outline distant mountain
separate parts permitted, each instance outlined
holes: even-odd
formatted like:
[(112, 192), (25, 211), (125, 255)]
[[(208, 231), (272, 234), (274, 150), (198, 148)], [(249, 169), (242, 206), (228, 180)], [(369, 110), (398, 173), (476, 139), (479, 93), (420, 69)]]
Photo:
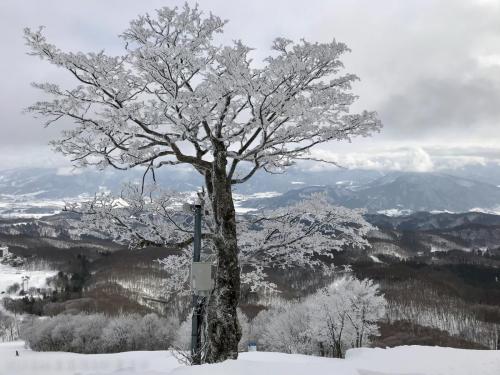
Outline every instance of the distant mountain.
[[(0, 171), (0, 217), (17, 217), (21, 218), (40, 217), (60, 212), (66, 202), (72, 202), (86, 200), (97, 192), (108, 191), (118, 194), (127, 182), (141, 183), (143, 176), (143, 171), (138, 170), (128, 171), (119, 171), (110, 169), (103, 171), (92, 169), (72, 170), (49, 168), (24, 168)], [(158, 182), (166, 188), (181, 191), (190, 191), (197, 190), (201, 183), (200, 177), (188, 171), (178, 169), (167, 173), (157, 173), (156, 177)], [(147, 175), (147, 183), (151, 182), (151, 175)]]
[(493, 209), (500, 206), (500, 188), (494, 185), (439, 173), (392, 173), (386, 176), (382, 177), (367, 185), (346, 200), (345, 204), (349, 207), (365, 207), (371, 211), (378, 211), (398, 208), (416, 211), (443, 211), (462, 212), (476, 208)]
[(455, 176), (470, 179), (477, 181), (484, 182), (496, 185), (500, 185), (500, 164), (493, 162), (481, 164), (468, 165), (453, 169), (444, 170), (440, 171)]
[(439, 211), (466, 212), (474, 209), (493, 210), (500, 208), (500, 187), (486, 183), (440, 173), (393, 172), (360, 186), (351, 186), (339, 184), (332, 186), (310, 186), (290, 191), (278, 197), (255, 201), (249, 200), (242, 206), (258, 208), (283, 206), (302, 199), (316, 192), (325, 192), (332, 201), (340, 205), (352, 208), (364, 208), (371, 212), (394, 212)]
[[(125, 182), (141, 182), (143, 177), (143, 170), (120, 171), (109, 169), (103, 171), (92, 169), (71, 170), (51, 168), (23, 168), (0, 171), (0, 196), (28, 196), (43, 199), (57, 199), (77, 196), (83, 194), (91, 195), (100, 190), (119, 192)], [(160, 183), (166, 187), (182, 191), (189, 190), (195, 190), (201, 181), (195, 174), (180, 170), (176, 170), (168, 174), (159, 172), (156, 177)], [(147, 182), (152, 179), (149, 174)]]
[[(72, 197), (82, 194), (92, 194), (98, 190), (120, 191), (123, 184), (129, 181), (141, 182), (144, 171), (139, 169), (124, 171), (109, 169), (102, 171), (89, 168), (74, 170), (50, 168), (19, 168), (21, 169), (0, 170), (0, 195), (29, 195), (41, 198), (53, 198)], [(284, 174), (270, 174), (262, 171), (257, 173), (247, 183), (234, 186), (235, 192), (245, 194), (274, 191), (283, 193), (294, 188), (311, 185), (335, 185), (354, 186), (363, 185), (385, 174), (379, 171), (349, 170), (342, 169), (320, 171), (291, 168)], [(201, 177), (193, 170), (170, 167), (158, 170), (155, 175), (157, 182), (163, 187), (179, 191), (189, 191), (198, 189), (202, 183)], [(146, 180), (150, 183), (152, 178), (149, 173)]]
[[(411, 215), (394, 217), (378, 214), (365, 215), (366, 220), (378, 228), (367, 235), (371, 245), (367, 252), (373, 256), (386, 255), (402, 259), (418, 258), (422, 260), (427, 257), (429, 261), (440, 263), (440, 259), (433, 259), (434, 255), (438, 254), (458, 252), (456, 261), (463, 262), (460, 253), (473, 253), (489, 256), (478, 263), (494, 267), (500, 266), (500, 216), (476, 212), (460, 213), (461, 214), (441, 213), (433, 214), (426, 212), (420, 212)], [(447, 261), (454, 261), (450, 257)]]
[(500, 215), (489, 214), (480, 212), (469, 212), (453, 214), (445, 212), (441, 213), (418, 212), (410, 215), (400, 216), (389, 216), (381, 214), (371, 214), (365, 215), (366, 220), (380, 229), (404, 231), (421, 231), (446, 230), (457, 229), (465, 227), (471, 228), (492, 227), (500, 227)]
[[(463, 212), (475, 209), (490, 210), (500, 210), (500, 187), (490, 183), (443, 173), (384, 172), (376, 171), (338, 169), (334, 170), (306, 170), (302, 168), (292, 168), (284, 174), (275, 175), (262, 172), (258, 173), (247, 183), (234, 186), (234, 192), (240, 195), (239, 208), (254, 208), (283, 206), (297, 201), (315, 192), (325, 192), (337, 204), (353, 208), (365, 208), (372, 213), (383, 211), (396, 214), (407, 211), (440, 211)], [(63, 205), (65, 201), (80, 200), (99, 191), (109, 191), (119, 193), (124, 184), (129, 181), (140, 183), (143, 177), (143, 170), (121, 171), (109, 169), (102, 171), (87, 169), (72, 171), (61, 169), (25, 168), (0, 171), (0, 215), (15, 217), (35, 217), (57, 212)], [(201, 177), (194, 171), (178, 168), (170, 168), (157, 171), (155, 180), (164, 188), (180, 191), (197, 191), (202, 185)], [(274, 192), (274, 198), (261, 198), (266, 194), (254, 194)], [(260, 197), (257, 199), (249, 199), (252, 195)], [(151, 175), (147, 175), (147, 181), (151, 182)], [(466, 174), (464, 169), (461, 173)]]
[[(128, 171), (121, 171), (110, 169), (102, 171), (89, 168), (76, 170), (51, 168), (24, 168), (20, 169), (0, 170), (0, 217), (23, 218), (47, 216), (60, 212), (66, 202), (72, 202), (86, 200), (97, 192), (109, 191), (115, 194), (119, 194), (124, 184), (129, 182), (141, 183), (144, 176), (144, 170), (136, 169)], [(256, 197), (271, 196), (288, 191), (299, 186), (307, 186), (312, 182), (316, 184), (336, 184), (353, 187), (360, 186), (381, 176), (381, 172), (374, 171), (348, 170), (341, 169), (332, 171), (304, 171), (298, 168), (292, 168), (285, 174), (270, 174), (263, 172), (256, 173), (248, 183), (234, 186), (234, 191), (239, 200), (244, 200), (251, 196)], [(182, 192), (199, 190), (203, 182), (201, 176), (195, 171), (185, 168), (178, 168), (172, 167), (159, 170), (155, 173), (156, 182), (163, 188)], [(147, 183), (152, 183), (152, 176), (149, 172), (145, 178)]]

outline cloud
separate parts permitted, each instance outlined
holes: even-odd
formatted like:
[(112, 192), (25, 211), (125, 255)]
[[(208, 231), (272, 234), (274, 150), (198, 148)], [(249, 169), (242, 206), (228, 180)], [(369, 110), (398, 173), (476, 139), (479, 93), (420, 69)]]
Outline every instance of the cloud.
[(83, 171), (82, 169), (78, 169), (72, 166), (63, 166), (65, 167), (61, 167), (57, 168), (56, 173), (56, 175), (61, 176), (71, 176), (78, 175), (83, 173)]
[(21, 144), (17, 145), (0, 145), (0, 170), (16, 168), (66, 168), (70, 167), (70, 162), (65, 158), (62, 155), (51, 152), (49, 146), (24, 145)]
[[(337, 155), (345, 163), (380, 168), (421, 170), (436, 169), (443, 164), (456, 165), (497, 159), (495, 155), (451, 155), (439, 157), (427, 145), (434, 144), (449, 150), (451, 142), (469, 146), (489, 142), (500, 142), (500, 2), (490, 0), (409, 0), (405, 1), (383, 0), (321, 0), (310, 2), (299, 0), (247, 1), (199, 0), (200, 7), (230, 21), (221, 40), (225, 43), (240, 39), (255, 49), (255, 59), (260, 60), (268, 54), (271, 41), (277, 36), (325, 42), (335, 38), (348, 44), (352, 51), (344, 60), (347, 72), (357, 73), (362, 80), (354, 85), (354, 92), (361, 97), (352, 110), (377, 110), (385, 124), (382, 133), (367, 143), (354, 143), (347, 154)], [(0, 25), (4, 55), (0, 61), (2, 84), (0, 95), (0, 168), (31, 165), (62, 166), (69, 164), (60, 157), (53, 155), (47, 143), (58, 136), (61, 127), (42, 128), (42, 120), (21, 114), (22, 109), (43, 97), (29, 85), (33, 81), (52, 81), (73, 85), (71, 78), (62, 71), (27, 55), (22, 36), (22, 29), (27, 26), (45, 25), (49, 39), (65, 50), (98, 51), (102, 49), (111, 54), (123, 53), (122, 43), (117, 36), (138, 15), (165, 6), (182, 6), (185, 0), (153, 0), (142, 2), (131, 0), (96, 0), (78, 1), (52, 0), (48, 2), (5, 0), (0, 2), (0, 14), (8, 15)], [(327, 151), (333, 154), (337, 147), (335, 143)], [(411, 139), (412, 145), (403, 147)]]
[(439, 139), (444, 143), (457, 138), (465, 139), (468, 137), (489, 139), (493, 137), (500, 140), (500, 82), (480, 77), (472, 77), (465, 80), (458, 78), (424, 80), (417, 82), (404, 93), (399, 93), (388, 97), (379, 112), (386, 123), (385, 136), (400, 139), (404, 138)]
[[(344, 167), (351, 169), (385, 170), (410, 171), (427, 172), (433, 170), (434, 164), (428, 153), (421, 148), (406, 148), (402, 149), (397, 149), (380, 151), (362, 152), (355, 152), (339, 154), (324, 150), (316, 151), (312, 154), (317, 158), (334, 162)], [(325, 167), (322, 165), (316, 165), (320, 168)]]
[[(472, 149), (468, 148), (454, 147), (449, 148), (432, 146), (426, 147), (414, 147), (410, 146), (393, 148), (368, 150), (363, 152), (357, 152), (337, 153), (326, 150), (318, 150), (313, 152), (313, 156), (327, 161), (331, 161), (349, 169), (358, 169), (388, 171), (407, 171), (422, 172), (445, 171), (455, 170), (471, 166), (484, 166), (488, 164), (493, 164), (500, 165), (500, 148), (493, 149), (477, 147)], [(317, 163), (311, 168), (322, 169), (334, 168), (330, 165)]]

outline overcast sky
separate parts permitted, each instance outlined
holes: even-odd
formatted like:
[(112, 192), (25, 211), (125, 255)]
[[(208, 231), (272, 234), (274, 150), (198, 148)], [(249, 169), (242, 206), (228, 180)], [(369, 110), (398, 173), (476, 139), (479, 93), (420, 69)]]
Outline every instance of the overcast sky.
[[(348, 44), (352, 51), (344, 60), (347, 72), (356, 73), (362, 80), (353, 88), (360, 98), (354, 109), (377, 110), (384, 124), (384, 130), (375, 137), (349, 144), (334, 143), (317, 151), (321, 156), (340, 161), (345, 166), (428, 171), (446, 166), (459, 167), (465, 164), (500, 162), (500, 0), (461, 0), (439, 1), (417, 0), (323, 0), (251, 0), (199, 0), (200, 7), (230, 21), (224, 30), (226, 42), (237, 39), (256, 49), (255, 58), (260, 59), (268, 55), (270, 43), (277, 35), (293, 39), (305, 38), (310, 41), (329, 41), (333, 38)], [(23, 108), (41, 98), (30, 82), (67, 82), (65, 73), (27, 54), (21, 33), (23, 28), (44, 25), (49, 40), (63, 49), (86, 52), (104, 50), (110, 54), (122, 54), (122, 41), (117, 37), (134, 17), (164, 6), (182, 5), (184, 1), (66, 0), (0, 0), (0, 28), (2, 55), (0, 61), (0, 168), (23, 166), (60, 166), (67, 163), (62, 157), (52, 153), (47, 143), (58, 135), (58, 128), (44, 129), (41, 121), (21, 113)]]

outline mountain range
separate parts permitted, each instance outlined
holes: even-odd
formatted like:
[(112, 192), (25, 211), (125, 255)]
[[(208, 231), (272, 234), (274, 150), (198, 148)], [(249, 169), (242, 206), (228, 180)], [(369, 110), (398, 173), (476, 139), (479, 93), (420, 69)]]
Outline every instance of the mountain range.
[(389, 214), (399, 214), (407, 212), (428, 211), (439, 211), (464, 212), (473, 210), (492, 211), (500, 210), (500, 187), (486, 183), (440, 173), (393, 172), (361, 185), (355, 185), (349, 182), (325, 186), (310, 186), (291, 190), (277, 197), (255, 200), (247, 200), (242, 206), (254, 208), (277, 207), (284, 206), (300, 200), (315, 193), (325, 193), (334, 203), (351, 208), (363, 208), (370, 212), (383, 212)]
[[(463, 170), (456, 174), (437, 172), (392, 172), (336, 169), (332, 170), (312, 170), (293, 168), (284, 174), (276, 175), (257, 173), (248, 183), (234, 186), (240, 200), (239, 207), (246, 210), (283, 206), (297, 201), (314, 193), (325, 192), (334, 203), (352, 208), (364, 208), (370, 213), (399, 214), (422, 211), (437, 211), (464, 212), (475, 210), (490, 212), (500, 212), (500, 187), (494, 182), (488, 182), (485, 174), (481, 174), (479, 170), (474, 173), (467, 173)], [(97, 191), (109, 191), (117, 194), (125, 183), (129, 181), (141, 183), (144, 172), (139, 170), (123, 172), (111, 170), (101, 171), (89, 169), (74, 171), (55, 169), (25, 169), (0, 170), (0, 216), (40, 216), (57, 212), (68, 201), (87, 199)], [(156, 173), (156, 182), (165, 188), (181, 191), (197, 191), (202, 183), (201, 178), (194, 172), (183, 169), (170, 169)], [(487, 169), (495, 182), (500, 168), (496, 170)], [(151, 175), (146, 175), (146, 180), (151, 183)], [(272, 192), (274, 194), (255, 194)]]

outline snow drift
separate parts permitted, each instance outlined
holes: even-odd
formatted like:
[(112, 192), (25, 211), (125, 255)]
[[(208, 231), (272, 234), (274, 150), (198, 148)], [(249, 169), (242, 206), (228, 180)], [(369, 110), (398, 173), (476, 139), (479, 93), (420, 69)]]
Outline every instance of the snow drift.
[[(101, 354), (87, 355), (67, 353), (41, 353), (25, 349), (23, 342), (0, 344), (0, 375), (25, 375), (29, 374), (46, 375), (106, 375), (110, 374), (131, 375), (157, 375), (161, 374), (184, 375), (329, 375), (474, 375), (500, 375), (500, 351), (487, 351), (456, 349), (436, 347), (406, 346), (387, 349), (371, 349), (365, 348), (348, 350), (346, 359), (334, 359), (309, 356), (262, 352), (242, 353), (239, 360), (223, 362), (219, 364), (188, 367), (179, 364), (170, 352), (163, 351), (149, 352), (129, 352), (114, 354)], [(19, 357), (15, 356), (15, 350), (19, 351)]]

